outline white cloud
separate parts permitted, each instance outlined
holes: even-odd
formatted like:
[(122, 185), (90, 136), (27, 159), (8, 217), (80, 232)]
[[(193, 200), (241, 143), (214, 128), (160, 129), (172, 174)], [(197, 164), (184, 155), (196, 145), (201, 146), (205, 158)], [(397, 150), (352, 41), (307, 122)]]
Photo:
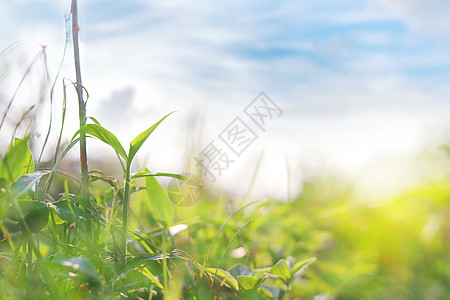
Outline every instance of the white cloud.
[(446, 0), (398, 0), (394, 1), (388, 0), (375, 0), (392, 11), (406, 21), (409, 26), (414, 30), (427, 35), (437, 35), (440, 37), (444, 36), (449, 37), (450, 23), (450, 2)]
[[(88, 114), (95, 116), (106, 112), (102, 106), (108, 103), (112, 92), (128, 88), (134, 91), (130, 109), (136, 117), (128, 119), (126, 125), (111, 121), (107, 126), (125, 142), (170, 111), (179, 110), (152, 137), (152, 146), (144, 146), (152, 162), (152, 169), (180, 171), (183, 165), (183, 148), (188, 135), (185, 126), (191, 111), (206, 110), (203, 146), (213, 138), (262, 90), (266, 91), (287, 113), (274, 124), (273, 132), (262, 138), (226, 177), (229, 187), (239, 186), (235, 179), (250, 175), (255, 158), (263, 147), (271, 158), (265, 162), (264, 173), (259, 179), (261, 190), (272, 193), (285, 184), (284, 150), (296, 167), (299, 161), (321, 160), (323, 156), (338, 168), (356, 168), (386, 153), (397, 153), (417, 146), (418, 132), (439, 110), (443, 111), (435, 121), (447, 119), (440, 103), (448, 93), (448, 73), (435, 74), (432, 67), (450, 63), (446, 43), (432, 47), (426, 37), (402, 29), (402, 19), (415, 30), (429, 30), (435, 38), (445, 35), (447, 2), (397, 1), (372, 0), (368, 2), (350, 1), (325, 6), (325, 2), (289, 1), (230, 2), (194, 1), (135, 1), (148, 9), (136, 7), (129, 15), (105, 15), (109, 10), (101, 10), (106, 1), (86, 2), (80, 6), (82, 71), (84, 83), (91, 97), (88, 103)], [(58, 24), (42, 20), (34, 25), (19, 19), (12, 20), (8, 30), (1, 26), (2, 41), (31, 40), (49, 44), (49, 64), (54, 75), (64, 41), (63, 11)], [(72, 53), (69, 47), (62, 76), (73, 78)], [(431, 80), (419, 72), (430, 67), (433, 76)], [(71, 111), (76, 111), (74, 95), (70, 94)], [(271, 177), (276, 173), (280, 181), (272, 184)], [(402, 134), (407, 128), (414, 128), (414, 133)], [(70, 123), (75, 129), (77, 124), (75, 117)], [(277, 56), (278, 49), (289, 53)], [(67, 129), (67, 135), (71, 136), (73, 129)]]

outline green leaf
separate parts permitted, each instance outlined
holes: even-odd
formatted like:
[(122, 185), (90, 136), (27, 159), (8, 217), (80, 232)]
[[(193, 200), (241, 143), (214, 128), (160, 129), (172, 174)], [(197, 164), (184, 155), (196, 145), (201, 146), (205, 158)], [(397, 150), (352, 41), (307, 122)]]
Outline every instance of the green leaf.
[(261, 298), (263, 295), (258, 291), (261, 289), (252, 289), (254, 290), (249, 290), (241, 292), (241, 296), (240, 299), (245, 300), (266, 299), (267, 298)]
[(285, 260), (284, 259), (280, 259), (270, 270), (270, 273), (277, 276), (278, 277), (284, 282), (288, 284), (291, 278), (291, 273), (287, 264)]
[(26, 144), (27, 139), (22, 139), (24, 140), (19, 139), (15, 139), (15, 144), (21, 142), (25, 141), (26, 147), (26, 153), (25, 157), (21, 166), (18, 166), (19, 169), (20, 167), (22, 171), (20, 175), (21, 176), (26, 174), (35, 172), (35, 166), (31, 151), (27, 143)]
[(254, 270), (253, 271), (250, 275), (254, 277), (258, 277), (268, 274), (266, 273), (270, 273), (270, 267), (265, 267), (267, 268), (262, 268)]
[(100, 125), (98, 124), (88, 124), (85, 125), (77, 131), (72, 140), (80, 133), (85, 133), (93, 136), (97, 138), (103, 142), (109, 145), (120, 155), (127, 161), (127, 155), (124, 149), (115, 135)]
[(143, 144), (150, 135), (163, 120), (173, 113), (174, 112), (168, 114), (161, 119), (146, 130), (140, 134), (135, 138), (134, 138), (130, 144), (129, 155), (129, 160), (132, 161), (138, 151)]
[(49, 210), (51, 217), (52, 221), (57, 225), (60, 225), (66, 223), (67, 221), (60, 218), (57, 213), (55, 207), (51, 205), (49, 205)]
[(88, 258), (83, 256), (84, 257), (74, 257), (62, 259), (55, 260), (54, 263), (60, 265), (64, 267), (71, 273), (77, 275), (76, 280), (93, 283), (98, 283), (99, 279), (96, 269), (94, 265)]
[(27, 144), (27, 139), (15, 139), (15, 143), (13, 147), (10, 148), (3, 159), (0, 163), (0, 178), (5, 178), (10, 184), (16, 180), (21, 176), (25, 174), (34, 172), (34, 164), (30, 150)]
[(239, 286), (240, 291), (243, 292), (255, 289), (259, 287), (267, 278), (267, 276), (258, 277), (244, 276), (238, 276), (237, 279)]
[(206, 268), (207, 272), (209, 272), (212, 276), (216, 276), (217, 278), (221, 280), (221, 284), (224, 283), (229, 287), (236, 291), (240, 290), (239, 289), (238, 281), (228, 272), (224, 270), (215, 268)]
[(307, 259), (297, 263), (292, 267), (292, 277), (300, 278), (306, 271), (309, 266), (317, 260), (316, 257), (312, 257), (312, 258)]
[(48, 224), (49, 210), (46, 204), (41, 202), (30, 200), (22, 200), (17, 202), (17, 206), (11, 206), (8, 210), (6, 214), (11, 220), (19, 222), (19, 228), (23, 231), (26, 229), (25, 222), (29, 230), (34, 233), (38, 232), (44, 228)]
[(243, 275), (246, 276), (250, 275), (252, 272), (252, 270), (248, 267), (242, 264), (238, 264), (228, 269), (228, 272), (234, 276), (235, 277)]
[(85, 212), (81, 209), (80, 208), (73, 205), (68, 201), (66, 200), (61, 200), (53, 203), (52, 202), (50, 207), (53, 208), (56, 213), (62, 220), (71, 222), (80, 221), (86, 221), (87, 219)]
[(26, 229), (25, 224), (25, 222), (28, 228), (31, 232), (36, 233), (40, 231), (46, 227), (48, 223), (49, 219), (49, 210), (47, 206), (42, 206), (35, 209), (26, 215), (24, 219), (24, 222), (20, 222), (20, 227), (23, 231)]
[(36, 171), (36, 172), (29, 174), (24, 175), (22, 176), (13, 183), (10, 188), (11, 193), (12, 197), (17, 199), (19, 197), (31, 190), (39, 181), (42, 177), (50, 173), (50, 171)]
[(161, 222), (166, 226), (170, 225), (173, 221), (174, 217), (174, 213), (172, 205), (167, 194), (160, 185), (157, 180), (153, 177), (147, 177), (145, 180), (146, 185), (149, 189), (146, 190), (146, 194), (148, 198), (148, 203), (155, 219)]
[(90, 207), (90, 203), (85, 200), (84, 198), (79, 195), (71, 194), (72, 193), (68, 193), (63, 196), (66, 197), (67, 197), (72, 201), (84, 207), (84, 208), (88, 208)]

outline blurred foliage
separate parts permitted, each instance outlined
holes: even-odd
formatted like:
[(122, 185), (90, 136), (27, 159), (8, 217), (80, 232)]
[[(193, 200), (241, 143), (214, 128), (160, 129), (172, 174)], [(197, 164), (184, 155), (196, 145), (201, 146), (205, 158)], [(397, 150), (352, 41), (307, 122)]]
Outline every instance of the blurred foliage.
[[(96, 164), (100, 170), (89, 173), (89, 199), (81, 196), (82, 186), (77, 174), (79, 162), (64, 161), (72, 167), (64, 171), (59, 164), (72, 147), (78, 146), (76, 136), (65, 148), (58, 142), (52, 162), (42, 162), (34, 157), (33, 150), (35, 112), (27, 101), (23, 112), (13, 114), (6, 109), (0, 144), (0, 299), (316, 299), (450, 299), (450, 146), (429, 150), (415, 162), (421, 181), (391, 199), (365, 200), (355, 194), (352, 184), (335, 177), (312, 177), (304, 182), (302, 192), (287, 203), (282, 199), (263, 199), (248, 203), (228, 197), (231, 193), (205, 189), (196, 203), (188, 207), (175, 206), (158, 180), (158, 175), (179, 178), (180, 174), (152, 173), (143, 168), (138, 176), (130, 174), (131, 162), (139, 149), (162, 119), (137, 136), (131, 143), (127, 152), (114, 135), (91, 118), (95, 124), (88, 124), (79, 130), (111, 146), (116, 152), (124, 171), (118, 175), (109, 173), (111, 166), (120, 164), (116, 161), (89, 162), (91, 167)], [(9, 102), (0, 94), (0, 104), (6, 107), (13, 103), (14, 95)], [(130, 199), (129, 218), (125, 216), (128, 195)], [(16, 139), (22, 132), (29, 137)], [(64, 120), (61, 124), (60, 139), (64, 126)], [(61, 119), (66, 118), (64, 108)], [(40, 103), (45, 93), (40, 93)]]
[[(334, 177), (315, 177), (304, 182), (302, 192), (289, 203), (278, 199), (263, 199), (249, 203), (229, 198), (227, 193), (204, 189), (198, 201), (193, 206), (183, 207), (174, 205), (154, 175), (177, 175), (165, 173), (150, 173), (146, 169), (132, 177), (130, 192), (131, 196), (128, 232), (128, 255), (125, 261), (119, 244), (121, 235), (124, 180), (96, 171), (90, 174), (91, 203), (85, 203), (80, 194), (79, 182), (66, 174), (35, 169), (27, 139), (14, 139), (0, 163), (0, 225), (1, 229), (0, 252), (0, 293), (4, 299), (92, 298), (119, 299), (125, 297), (133, 299), (391, 299), (450, 299), (450, 185), (447, 172), (440, 172), (441, 176), (431, 177), (391, 199), (363, 200), (354, 191), (352, 185)], [(427, 170), (425, 162), (446, 170), (450, 164), (447, 154), (420, 160), (422, 170)], [(86, 230), (88, 222), (94, 230), (94, 249), (88, 249)]]

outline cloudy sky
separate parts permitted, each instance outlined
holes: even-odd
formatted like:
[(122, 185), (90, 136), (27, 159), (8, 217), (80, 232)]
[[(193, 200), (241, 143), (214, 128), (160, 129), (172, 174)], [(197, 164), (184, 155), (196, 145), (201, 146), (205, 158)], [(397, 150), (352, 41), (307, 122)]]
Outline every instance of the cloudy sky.
[[(154, 171), (183, 171), (188, 145), (195, 144), (194, 154), (201, 153), (212, 141), (235, 161), (212, 183), (240, 193), (249, 186), (260, 155), (262, 162), (255, 183), (256, 195), (287, 195), (288, 185), (295, 194), (308, 170), (338, 170), (342, 176), (359, 177), (373, 166), (414, 156), (449, 129), (450, 123), (450, 15), (450, 2), (443, 0), (387, 0), (221, 1), (168, 1), (120, 0), (116, 1), (91, 0), (79, 2), (80, 36), (83, 82), (89, 92), (88, 115), (95, 117), (126, 144), (138, 133), (167, 113), (176, 111), (151, 138), (138, 159)], [(45, 44), (50, 77), (54, 78), (60, 64), (66, 39), (66, 20), (70, 11), (70, 0), (15, 0), (0, 2), (0, 50), (20, 41), (16, 49), (5, 54), (2, 59), (12, 65), (10, 73), (2, 71), (2, 95), (6, 99), (12, 95), (21, 73)], [(235, 158), (219, 136), (239, 116), (259, 137)], [(257, 128), (243, 111), (262, 91), (283, 111), (282, 116), (273, 116), (264, 131)], [(75, 79), (72, 57), (72, 47), (69, 43), (58, 86), (62, 86), (61, 77)], [(76, 127), (76, 100), (72, 94), (67, 108), (73, 112), (65, 132), (65, 137), (70, 138)], [(32, 91), (22, 91), (22, 109), (34, 101), (31, 83), (25, 87)], [(55, 90), (55, 120), (57, 122), (62, 89)], [(106, 148), (91, 151), (93, 156), (107, 152)], [(401, 178), (404, 174), (390, 169), (389, 173)]]

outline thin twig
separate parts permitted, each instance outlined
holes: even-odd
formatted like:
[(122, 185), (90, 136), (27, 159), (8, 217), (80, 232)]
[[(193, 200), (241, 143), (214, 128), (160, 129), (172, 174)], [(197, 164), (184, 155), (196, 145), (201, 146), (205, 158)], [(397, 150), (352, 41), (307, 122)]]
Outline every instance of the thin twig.
[[(76, 88), (78, 96), (79, 112), (79, 118), (80, 128), (84, 126), (86, 121), (86, 104), (83, 99), (83, 93), (80, 63), (78, 35), (79, 31), (78, 18), (78, 11), (77, 0), (72, 0), (71, 10), (72, 16), (72, 33), (74, 53), (74, 58), (76, 74)], [(82, 197), (85, 203), (89, 204), (89, 181), (86, 146), (86, 133), (80, 133), (80, 156), (81, 166), (82, 188)], [(87, 247), (92, 249), (92, 229), (89, 223), (87, 225)]]

